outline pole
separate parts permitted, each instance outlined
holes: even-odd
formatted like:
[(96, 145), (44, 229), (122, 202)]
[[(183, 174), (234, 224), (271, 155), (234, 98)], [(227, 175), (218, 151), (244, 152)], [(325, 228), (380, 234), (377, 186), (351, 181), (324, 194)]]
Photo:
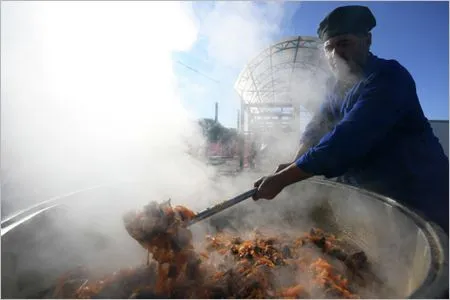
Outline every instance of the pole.
[(240, 145), (240, 160), (239, 164), (240, 166), (240, 170), (242, 171), (244, 167), (245, 144), (245, 131), (244, 133), (245, 127), (245, 123), (244, 125), (245, 119), (245, 115), (244, 117), (245, 111), (245, 106), (243, 100), (241, 96), (241, 101), (240, 120), (240, 128), (239, 133), (240, 131), (240, 137), (239, 141)]
[(240, 111), (238, 108), (237, 113), (237, 130), (239, 133), (240, 127)]
[(215, 117), (214, 119), (216, 124), (218, 121), (218, 102), (215, 102)]

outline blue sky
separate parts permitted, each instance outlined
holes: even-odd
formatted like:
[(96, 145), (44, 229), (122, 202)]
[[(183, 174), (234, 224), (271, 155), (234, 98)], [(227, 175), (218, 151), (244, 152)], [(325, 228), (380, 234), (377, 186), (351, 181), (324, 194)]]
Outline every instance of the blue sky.
[[(287, 2), (283, 4), (281, 18), (271, 12), (271, 8), (264, 10), (264, 4), (258, 3), (252, 9), (261, 9), (262, 15), (253, 16), (255, 24), (248, 23), (248, 26), (266, 23), (276, 22), (279, 28), (277, 31), (255, 32), (256, 38), (263, 33), (272, 43), (286, 36), (304, 35), (315, 36), (317, 25), (328, 12), (341, 5), (356, 4), (366, 5), (371, 9), (377, 20), (377, 25), (373, 30), (373, 39), (372, 52), (379, 57), (397, 60), (408, 69), (415, 79), (418, 93), (425, 115), (430, 119), (448, 119), (449, 92), (448, 88), (449, 48), (449, 2), (331, 2)], [(184, 105), (198, 117), (213, 117), (215, 100), (219, 102), (219, 121), (227, 126), (236, 127), (236, 115), (239, 108), (239, 100), (233, 85), (243, 65), (224, 64), (215, 56), (210, 55), (210, 40), (215, 31), (203, 35), (201, 26), (210, 26), (211, 23), (203, 22), (205, 16), (214, 8), (214, 4), (209, 2), (196, 2), (192, 6), (196, 16), (200, 21), (200, 34), (190, 51), (175, 54), (174, 59), (192, 67), (203, 74), (196, 73), (179, 64), (175, 63), (175, 71), (178, 79), (186, 84), (182, 93)], [(214, 15), (220, 28), (221, 24), (219, 16), (236, 14), (248, 19), (245, 13), (235, 8), (231, 8), (223, 14)], [(270, 42), (266, 40), (260, 44), (261, 50)], [(247, 47), (247, 41), (243, 40), (239, 49)], [(234, 32), (239, 35), (240, 29)]]

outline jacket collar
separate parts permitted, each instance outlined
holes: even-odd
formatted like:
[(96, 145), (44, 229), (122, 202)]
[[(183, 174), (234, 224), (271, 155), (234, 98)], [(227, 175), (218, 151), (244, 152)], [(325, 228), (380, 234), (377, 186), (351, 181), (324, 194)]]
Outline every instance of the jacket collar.
[(363, 69), (363, 73), (365, 77), (372, 73), (376, 70), (378, 59), (378, 57), (369, 52), (366, 62), (366, 63)]

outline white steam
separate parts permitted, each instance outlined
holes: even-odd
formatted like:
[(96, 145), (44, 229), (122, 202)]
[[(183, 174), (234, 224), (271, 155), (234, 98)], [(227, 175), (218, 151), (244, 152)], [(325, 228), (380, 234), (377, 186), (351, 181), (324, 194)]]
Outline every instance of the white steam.
[(217, 61), (224, 66), (240, 69), (259, 53), (273, 42), (273, 38), (280, 33), (280, 26), (284, 13), (282, 3), (274, 2), (267, 2), (257, 3), (249, 1), (239, 1), (234, 2), (217, 2), (202, 20), (200, 34), (206, 37), (209, 40), (207, 49), (209, 57)]
[(161, 182), (171, 182), (173, 188), (187, 180), (191, 184), (204, 178), (205, 171), (195, 167), (185, 153), (185, 140), (196, 133), (175, 89), (171, 52), (189, 49), (196, 39), (197, 27), (178, 2), (8, 2), (2, 4), (2, 186), (3, 193), (2, 202), (6, 208), (16, 209), (58, 194), (79, 188), (120, 179), (147, 180), (152, 183), (148, 188), (156, 188)]

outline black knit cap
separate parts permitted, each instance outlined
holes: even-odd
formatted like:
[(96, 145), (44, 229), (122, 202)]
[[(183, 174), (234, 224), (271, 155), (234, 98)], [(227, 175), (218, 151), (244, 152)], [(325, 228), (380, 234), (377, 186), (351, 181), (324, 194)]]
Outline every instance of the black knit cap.
[(370, 32), (376, 25), (376, 20), (369, 8), (365, 6), (352, 5), (350, 6), (344, 6), (336, 8), (323, 19), (318, 28), (317, 33), (319, 37), (323, 42), (333, 37), (344, 34), (364, 34)]

